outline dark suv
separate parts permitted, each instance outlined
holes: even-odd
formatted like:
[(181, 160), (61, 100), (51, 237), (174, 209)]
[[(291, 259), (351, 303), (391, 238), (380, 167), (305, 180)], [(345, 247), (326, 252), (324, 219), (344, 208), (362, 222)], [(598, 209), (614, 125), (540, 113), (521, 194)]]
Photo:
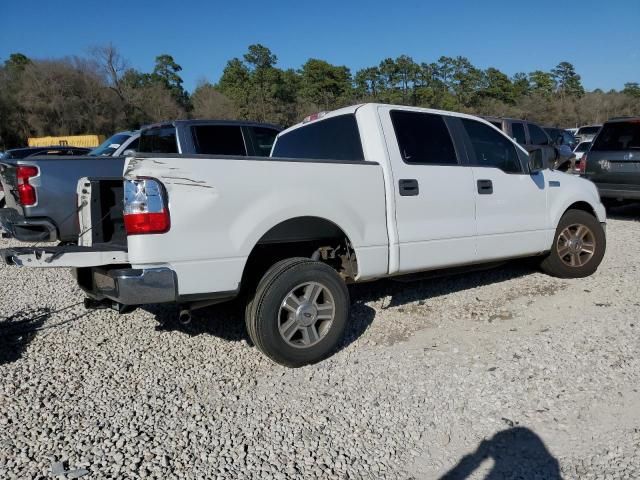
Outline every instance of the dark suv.
[(593, 181), (598, 188), (602, 199), (607, 201), (640, 200), (640, 117), (623, 118), (611, 119), (604, 124), (593, 142), (589, 151), (585, 154), (581, 163), (581, 169), (586, 177)]
[(549, 168), (564, 171), (572, 170), (572, 163), (575, 159), (575, 155), (567, 145), (556, 146), (547, 133), (538, 125), (532, 122), (518, 119), (493, 117), (483, 117), (516, 141), (528, 151), (538, 148), (542, 150), (543, 159)]

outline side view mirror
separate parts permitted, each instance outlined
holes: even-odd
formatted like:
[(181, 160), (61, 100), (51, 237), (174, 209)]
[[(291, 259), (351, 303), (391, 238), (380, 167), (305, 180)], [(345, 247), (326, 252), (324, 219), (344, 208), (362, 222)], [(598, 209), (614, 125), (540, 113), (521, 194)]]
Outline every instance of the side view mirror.
[(123, 152), (123, 156), (127, 157), (132, 156), (134, 156), (136, 153), (136, 151), (132, 149), (128, 149)]
[(542, 149), (538, 148), (530, 151), (529, 154), (529, 160), (528, 164), (530, 173), (534, 174), (544, 170), (544, 163)]

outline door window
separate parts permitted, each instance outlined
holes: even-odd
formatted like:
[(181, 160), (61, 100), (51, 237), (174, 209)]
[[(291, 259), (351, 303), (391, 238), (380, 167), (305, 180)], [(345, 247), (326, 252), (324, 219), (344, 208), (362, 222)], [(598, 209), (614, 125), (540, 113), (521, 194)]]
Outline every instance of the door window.
[(256, 154), (260, 156), (269, 156), (278, 131), (270, 128), (260, 127), (252, 127), (251, 129), (253, 133), (254, 141), (255, 142)]
[(410, 164), (433, 165), (456, 165), (458, 161), (453, 143), (448, 129), (442, 115), (404, 111), (391, 111), (391, 118), (401, 155), (404, 162)]
[(547, 145), (549, 142), (547, 136), (541, 128), (534, 124), (529, 123), (528, 125), (530, 137), (530, 143), (534, 145)]
[(246, 156), (246, 149), (241, 129), (239, 126), (225, 125), (197, 125), (192, 128), (194, 141), (197, 153), (203, 154), (220, 155)]
[(508, 138), (484, 124), (474, 120), (466, 119), (461, 119), (465, 129), (470, 139), (475, 157), (473, 164), (477, 166), (498, 168), (508, 173), (522, 173), (522, 168), (517, 153), (516, 148)]
[(526, 144), (526, 137), (525, 133), (524, 124), (520, 123), (513, 123), (512, 126), (512, 133), (513, 137), (518, 143), (523, 145)]

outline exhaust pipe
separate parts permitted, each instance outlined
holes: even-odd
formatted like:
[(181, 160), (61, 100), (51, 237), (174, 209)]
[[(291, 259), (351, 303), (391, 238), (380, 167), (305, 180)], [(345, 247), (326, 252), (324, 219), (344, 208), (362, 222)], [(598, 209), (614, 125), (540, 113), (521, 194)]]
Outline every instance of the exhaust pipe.
[(192, 318), (190, 309), (181, 309), (179, 312), (178, 320), (181, 325), (187, 325), (191, 323)]

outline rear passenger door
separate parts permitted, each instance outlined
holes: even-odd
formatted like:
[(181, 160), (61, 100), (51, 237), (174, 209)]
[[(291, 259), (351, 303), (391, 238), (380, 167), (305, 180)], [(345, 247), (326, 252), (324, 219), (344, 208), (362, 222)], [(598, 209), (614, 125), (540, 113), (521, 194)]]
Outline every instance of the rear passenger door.
[(537, 253), (548, 249), (549, 224), (547, 210), (547, 196), (545, 180), (545, 171), (530, 175), (526, 166), (527, 155), (516, 147), (507, 137), (482, 122), (463, 117), (460, 121), (465, 137), (469, 163), (473, 172), (477, 230), (477, 246), (479, 260), (489, 260)]
[(448, 117), (423, 111), (395, 110), (388, 107), (380, 107), (380, 116), (392, 171), (395, 206), (395, 220), (398, 239), (400, 273), (471, 263), (476, 260), (475, 241), (476, 230), (475, 213), (474, 182), (472, 169), (461, 165), (462, 152), (456, 149), (448, 124)]

